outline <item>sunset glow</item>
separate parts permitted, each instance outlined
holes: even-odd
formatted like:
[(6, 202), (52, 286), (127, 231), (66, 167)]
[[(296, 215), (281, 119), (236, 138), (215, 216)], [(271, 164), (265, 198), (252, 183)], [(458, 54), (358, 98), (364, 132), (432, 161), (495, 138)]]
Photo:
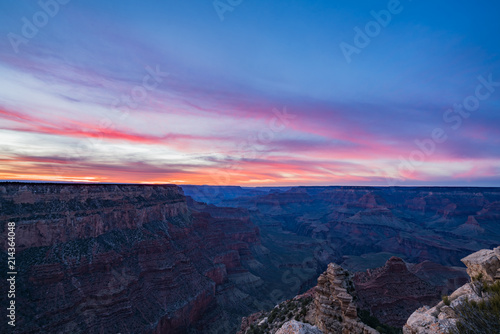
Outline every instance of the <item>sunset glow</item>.
[[(338, 45), (344, 41), (353, 44), (354, 28), (371, 20), (370, 11), (386, 8), (386, 2), (363, 2), (355, 6), (345, 1), (335, 5), (322, 1), (312, 3), (277, 1), (272, 4), (246, 1), (220, 19), (210, 1), (191, 3), (165, 1), (133, 7), (122, 1), (73, 1), (61, 6), (56, 14), (33, 37), (14, 44), (11, 33), (23, 37), (23, 17), (31, 18), (40, 8), (36, 2), (3, 2), (0, 6), (0, 32), (0, 134), (0, 179), (93, 182), (212, 184), (252, 186), (313, 185), (461, 185), (500, 186), (500, 55), (498, 12), (483, 4), (464, 4), (448, 1), (437, 5), (426, 2), (400, 2), (405, 9), (348, 63)], [(285, 11), (288, 15), (275, 26), (273, 17)]]

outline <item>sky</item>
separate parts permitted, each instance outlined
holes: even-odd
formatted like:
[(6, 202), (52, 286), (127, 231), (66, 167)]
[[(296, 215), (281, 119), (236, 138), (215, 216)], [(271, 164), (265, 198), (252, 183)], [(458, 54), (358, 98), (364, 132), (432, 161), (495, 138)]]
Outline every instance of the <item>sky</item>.
[(500, 4), (490, 1), (465, 1), (393, 0), (389, 1), (251, 0), (134, 1), (56, 0), (26, 1), (4, 0), (0, 2), (0, 180), (202, 184), (254, 186), (326, 185), (397, 185), (500, 186)]

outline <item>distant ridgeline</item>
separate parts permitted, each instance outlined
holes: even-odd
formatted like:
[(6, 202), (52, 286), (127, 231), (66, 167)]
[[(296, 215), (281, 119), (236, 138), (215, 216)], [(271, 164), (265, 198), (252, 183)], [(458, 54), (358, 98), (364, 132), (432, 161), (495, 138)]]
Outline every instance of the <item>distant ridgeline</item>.
[(278, 233), (285, 231), (314, 240), (326, 240), (339, 260), (347, 260), (348, 268), (364, 261), (367, 266), (356, 269), (362, 270), (369, 266), (374, 267), (382, 266), (391, 255), (398, 255), (411, 262), (420, 262), (428, 260), (446, 265), (464, 266), (459, 260), (478, 249), (494, 247), (500, 243), (500, 188), (448, 187), (326, 187), (260, 188), (192, 186), (182, 186), (186, 194), (198, 201), (210, 203), (221, 206), (239, 207), (248, 209), (252, 219), (260, 228)]

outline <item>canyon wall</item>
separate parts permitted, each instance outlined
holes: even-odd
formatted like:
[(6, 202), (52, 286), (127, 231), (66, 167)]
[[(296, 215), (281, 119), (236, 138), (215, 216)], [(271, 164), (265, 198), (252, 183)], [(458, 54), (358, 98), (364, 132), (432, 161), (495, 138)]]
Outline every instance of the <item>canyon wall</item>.
[[(171, 185), (0, 183), (0, 233), (7, 234), (7, 222), (16, 222), (17, 306), (16, 333), (59, 332), (90, 333), (112, 332), (121, 333), (233, 333), (241, 317), (259, 310), (269, 310), (279, 303), (311, 288), (330, 262), (348, 264), (360, 271), (353, 279), (358, 288), (355, 302), (388, 323), (399, 324), (403, 313), (395, 311), (405, 299), (396, 296), (398, 290), (391, 289), (392, 294), (370, 292), (383, 284), (396, 284), (394, 273), (418, 283), (425, 294), (416, 299), (418, 303), (429, 303), (428, 297), (455, 289), (463, 283), (463, 273), (449, 265), (460, 265), (460, 258), (477, 250), (498, 242), (500, 235), (497, 223), (500, 219), (500, 191), (495, 188), (425, 188), (315, 187), (246, 189), (237, 187), (217, 200), (221, 207), (199, 202), (185, 195), (179, 187)], [(393, 254), (418, 264), (407, 265), (405, 272), (397, 259), (384, 264)], [(1, 242), (0, 261), (7, 261), (7, 241), (5, 237)], [(1, 295), (0, 300), (5, 305), (7, 296)], [(0, 285), (3, 289), (7, 283), (2, 279)]]
[[(247, 306), (250, 292), (261, 283), (259, 278), (251, 275), (242, 263), (252, 261), (251, 246), (259, 244), (259, 230), (251, 221), (243, 209), (211, 214), (188, 206), (188, 201), (179, 187), (172, 185), (94, 185), (2, 183), (0, 187), (0, 233), (7, 235), (7, 222), (16, 222), (16, 263), (18, 272), (16, 286), (17, 320), (14, 333), (52, 332), (57, 333), (183, 333), (188, 330), (204, 332), (202, 328), (227, 326), (229, 333), (233, 324), (222, 317), (238, 319), (238, 315), (249, 313), (252, 309)], [(7, 245), (5, 237), (2, 241), (1, 261), (7, 263)], [(238, 280), (245, 280), (246, 292), (238, 289)], [(2, 294), (2, 305), (6, 305), (6, 295)], [(209, 311), (225, 309), (215, 315)]]

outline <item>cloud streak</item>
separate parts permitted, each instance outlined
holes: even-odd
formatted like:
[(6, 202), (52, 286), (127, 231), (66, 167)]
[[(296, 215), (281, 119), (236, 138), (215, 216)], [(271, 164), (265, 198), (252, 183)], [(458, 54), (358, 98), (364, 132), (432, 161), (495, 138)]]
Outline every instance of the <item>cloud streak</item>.
[[(475, 91), (478, 76), (492, 73), (494, 81), (500, 81), (499, 45), (493, 42), (500, 25), (481, 4), (473, 8), (450, 2), (456, 9), (448, 18), (438, 17), (422, 4), (413, 4), (348, 66), (334, 43), (351, 36), (361, 14), (373, 9), (369, 3), (331, 5), (328, 1), (291, 7), (282, 0), (274, 4), (276, 12), (284, 13), (279, 18), (266, 9), (269, 4), (256, 1), (221, 23), (210, 6), (193, 9), (182, 3), (135, 5), (116, 2), (112, 5), (91, 1), (84, 3), (72, 2), (17, 54), (13, 52), (7, 39), (0, 40), (0, 130), (0, 179), (75, 180), (90, 182), (175, 182), (199, 184), (292, 185), (366, 184), (371, 185), (500, 185), (500, 113), (500, 90), (494, 93), (455, 130), (442, 118), (445, 111)], [(429, 138), (436, 128), (442, 129), (448, 137), (411, 170), (404, 167), (403, 159), (409, 160), (419, 147), (415, 143)], [(0, 22), (0, 34), (20, 30), (20, 18), (37, 7), (5, 2), (0, 9), (10, 10), (14, 17)], [(170, 73), (152, 90), (142, 89), (150, 68)], [(457, 26), (454, 20), (465, 16), (487, 23), (481, 26)], [(276, 111), (284, 108), (295, 117), (276, 122)]]

